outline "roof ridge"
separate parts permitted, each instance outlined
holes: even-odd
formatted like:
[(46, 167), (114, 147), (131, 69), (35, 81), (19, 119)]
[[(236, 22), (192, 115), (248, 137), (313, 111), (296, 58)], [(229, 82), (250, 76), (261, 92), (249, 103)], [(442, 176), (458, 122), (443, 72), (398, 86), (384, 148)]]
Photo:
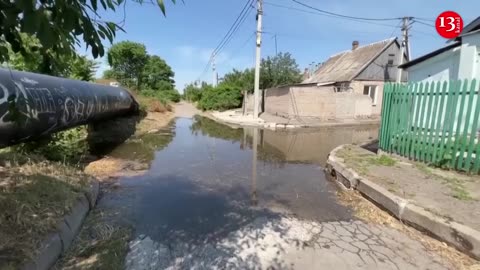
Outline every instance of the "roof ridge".
[(392, 37), (392, 38), (385, 39), (380, 41), (378, 41), (371, 43), (361, 46), (360, 45), (357, 49), (363, 48), (366, 47), (375, 45), (383, 43), (389, 43), (397, 39), (396, 37)]

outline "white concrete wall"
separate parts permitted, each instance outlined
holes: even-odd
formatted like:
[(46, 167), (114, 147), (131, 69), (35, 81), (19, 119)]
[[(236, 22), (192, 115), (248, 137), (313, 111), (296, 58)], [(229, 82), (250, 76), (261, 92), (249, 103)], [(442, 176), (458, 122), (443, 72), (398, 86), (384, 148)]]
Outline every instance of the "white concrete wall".
[(409, 82), (430, 82), (435, 81), (462, 80), (466, 79), (470, 80), (475, 78), (480, 80), (480, 31), (472, 34), (462, 37), (462, 46), (455, 48), (426, 60), (407, 69), (409, 76)]
[(460, 59), (460, 47), (458, 47), (450, 50), (427, 60), (411, 67), (407, 69), (408, 72), (409, 82), (424, 82), (441, 81), (454, 80), (458, 79)]
[(462, 42), (460, 60), (459, 79), (468, 79), (470, 80), (475, 78), (480, 80), (480, 33), (475, 33), (462, 37)]

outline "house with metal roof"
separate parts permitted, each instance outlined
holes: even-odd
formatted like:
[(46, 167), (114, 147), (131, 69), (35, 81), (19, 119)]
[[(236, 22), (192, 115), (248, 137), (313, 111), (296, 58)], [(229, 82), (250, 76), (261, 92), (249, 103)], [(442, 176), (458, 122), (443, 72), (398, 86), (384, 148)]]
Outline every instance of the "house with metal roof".
[[(303, 83), (264, 90), (263, 108), (265, 113), (276, 115), (289, 118), (296, 117), (313, 117), (325, 120), (337, 120), (380, 117), (384, 83), (396, 80), (400, 58), (400, 45), (395, 37), (377, 42), (361, 46), (358, 41), (354, 41), (350, 50), (333, 55), (323, 63), (319, 65), (315, 71), (305, 75)], [(404, 62), (408, 59), (403, 54)], [(402, 81), (406, 81), (405, 74)]]
[(415, 59), (400, 66), (409, 73), (408, 80), (411, 82), (424, 82), (472, 79), (480, 79), (480, 16), (465, 26), (460, 36), (454, 39), (448, 41), (448, 45)]
[[(371, 98), (372, 106), (372, 114), (380, 115), (383, 92), (383, 86), (385, 82), (392, 82), (396, 80), (398, 70), (397, 66), (400, 59), (400, 45), (395, 37), (363, 46), (359, 46), (357, 41), (353, 41), (351, 50), (345, 51), (332, 56), (325, 62), (308, 78), (303, 81), (303, 84), (315, 84), (319, 86), (333, 86), (335, 92), (352, 92), (366, 95)], [(403, 74), (402, 81), (406, 81), (406, 74)], [(404, 62), (407, 61), (406, 55), (404, 55)]]

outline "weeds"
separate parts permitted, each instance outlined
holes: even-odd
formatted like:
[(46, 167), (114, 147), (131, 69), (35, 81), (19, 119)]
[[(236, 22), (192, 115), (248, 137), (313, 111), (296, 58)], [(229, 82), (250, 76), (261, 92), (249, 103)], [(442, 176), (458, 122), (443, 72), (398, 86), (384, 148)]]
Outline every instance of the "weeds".
[(0, 156), (0, 209), (2, 209), (0, 216), (0, 250), (3, 256), (0, 268), (7, 267), (13, 267), (13, 269), (22, 264), (26, 258), (31, 258), (43, 237), (49, 232), (55, 230), (56, 226), (66, 213), (68, 213), (75, 202), (83, 193), (88, 183), (88, 177), (81, 172), (60, 163), (36, 160), (36, 156), (32, 158), (9, 152), (3, 152)]
[(396, 164), (396, 160), (395, 160), (390, 157), (385, 155), (381, 155), (380, 157), (370, 158), (370, 160), (373, 164), (381, 166), (386, 166), (390, 167), (395, 165)]
[(68, 253), (53, 267), (54, 270), (58, 269), (66, 270), (81, 269), (85, 270), (90, 269), (115, 270), (124, 268), (124, 258), (128, 250), (128, 242), (131, 236), (131, 231), (130, 229), (113, 224), (111, 213), (107, 213), (99, 210), (94, 210), (87, 218), (83, 227)]

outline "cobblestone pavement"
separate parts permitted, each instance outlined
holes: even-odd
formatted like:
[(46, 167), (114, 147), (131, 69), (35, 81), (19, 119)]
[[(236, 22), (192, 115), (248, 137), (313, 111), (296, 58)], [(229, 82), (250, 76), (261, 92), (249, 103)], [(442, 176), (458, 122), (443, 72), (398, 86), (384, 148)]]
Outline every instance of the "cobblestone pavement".
[(126, 269), (133, 269), (383, 269), (455, 269), (438, 256), (427, 251), (421, 244), (396, 230), (383, 226), (368, 224), (362, 221), (347, 221), (318, 223), (289, 217), (282, 217), (274, 220), (264, 217), (259, 217), (247, 226), (231, 233), (222, 240), (195, 244), (184, 243), (176, 244), (155, 242), (149, 237), (143, 235), (130, 242), (130, 251), (126, 259)]

